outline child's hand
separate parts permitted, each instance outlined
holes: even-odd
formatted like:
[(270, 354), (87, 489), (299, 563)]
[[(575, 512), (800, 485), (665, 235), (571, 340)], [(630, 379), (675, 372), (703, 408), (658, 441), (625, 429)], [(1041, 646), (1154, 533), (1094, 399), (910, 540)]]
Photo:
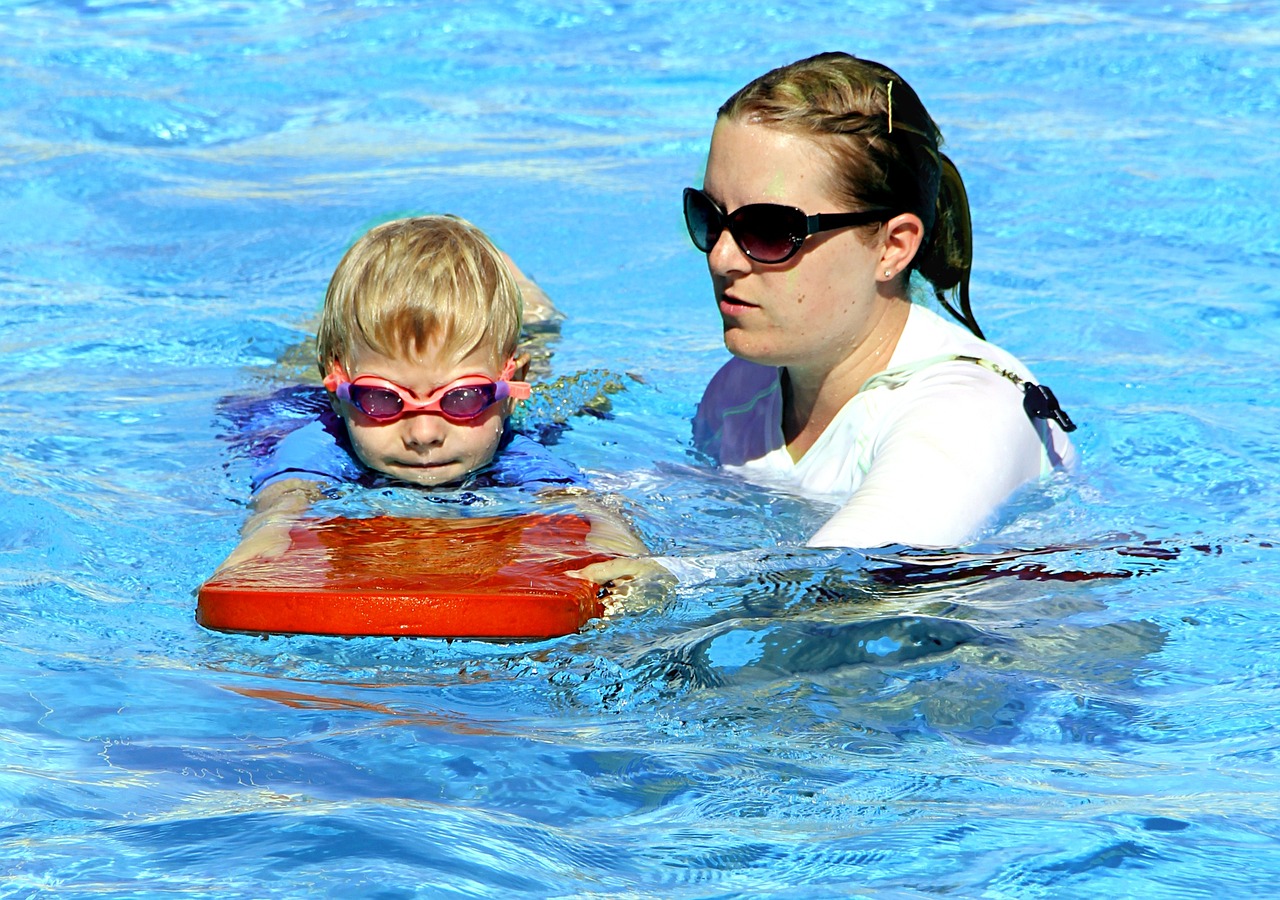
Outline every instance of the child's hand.
[(660, 600), (677, 582), (670, 572), (654, 559), (647, 557), (623, 557), (592, 564), (567, 574), (600, 584), (606, 591), (602, 599), (606, 617), (626, 612), (633, 612), (650, 607)]

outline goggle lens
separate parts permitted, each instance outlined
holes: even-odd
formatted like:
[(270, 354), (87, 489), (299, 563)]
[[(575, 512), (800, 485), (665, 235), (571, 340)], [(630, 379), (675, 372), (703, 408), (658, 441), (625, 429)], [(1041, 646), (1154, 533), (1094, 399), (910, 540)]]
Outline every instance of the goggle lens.
[(476, 385), (457, 387), (446, 392), (440, 399), (440, 409), (446, 416), (457, 419), (470, 419), (479, 415), (496, 401), (497, 384), (481, 384)]
[[(466, 420), (477, 417), (498, 400), (498, 385), (493, 383), (457, 386), (444, 392), (438, 399), (438, 410), (448, 418)], [(404, 398), (398, 393), (386, 387), (350, 383), (346, 389), (351, 403), (367, 416), (380, 421), (394, 420), (402, 415), (405, 408)]]
[(351, 384), (348, 388), (351, 403), (363, 413), (373, 419), (393, 419), (401, 415), (404, 405), (400, 395), (386, 388), (355, 384)]
[(407, 389), (375, 375), (361, 375), (354, 381), (350, 380), (340, 362), (332, 360), (323, 385), (341, 401), (352, 405), (367, 417), (383, 423), (395, 421), (408, 411), (437, 413), (453, 420), (464, 421), (476, 418), (494, 404), (509, 398), (515, 401), (529, 399), (532, 389), (528, 382), (512, 380), (518, 361), (513, 357), (505, 365), (497, 382), (482, 374), (464, 376), (439, 389), (425, 399), (420, 399)]

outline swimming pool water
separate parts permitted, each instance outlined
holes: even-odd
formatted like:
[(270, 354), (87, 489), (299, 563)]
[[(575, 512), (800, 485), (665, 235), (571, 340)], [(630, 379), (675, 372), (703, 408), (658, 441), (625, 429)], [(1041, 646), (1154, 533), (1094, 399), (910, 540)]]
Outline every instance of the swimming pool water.
[[(767, 8), (663, 2), (263, 3), (0, 2), (0, 460), (0, 895), (132, 897), (736, 896), (1199, 897), (1274, 895), (1280, 864), (1277, 548), (1280, 207), (1280, 7), (1273, 3), (876, 2), (847, 7), (803, 1)], [(701, 259), (683, 235), (678, 191), (698, 180), (715, 107), (763, 69), (825, 48), (883, 60), (911, 80), (941, 125), (971, 192), (976, 230), (975, 308), (988, 335), (1026, 360), (1080, 424), (1081, 473), (1021, 495), (969, 555), (940, 562), (909, 553), (830, 559), (796, 550), (794, 565), (736, 571), (673, 594), (663, 606), (537, 645), (230, 636), (195, 626), (193, 590), (234, 545), (247, 493), (247, 464), (228, 439), (221, 399), (266, 394), (297, 374), (286, 361), (308, 334), (328, 277), (345, 246), (374, 221), (409, 212), (456, 211), (488, 230), (568, 313), (549, 367), (583, 389), (613, 379), (608, 416), (573, 416), (555, 447), (619, 493), (655, 551), (716, 560), (718, 552), (793, 546), (824, 512), (713, 472), (688, 451), (688, 420), (703, 385), (725, 357)], [(414, 497), (391, 491), (361, 500), (375, 507), (412, 508)]]

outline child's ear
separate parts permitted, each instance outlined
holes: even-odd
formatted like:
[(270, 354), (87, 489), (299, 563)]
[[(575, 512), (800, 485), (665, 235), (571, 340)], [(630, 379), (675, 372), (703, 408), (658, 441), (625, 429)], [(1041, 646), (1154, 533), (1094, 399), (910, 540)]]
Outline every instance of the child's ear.
[(335, 393), (329, 392), (327, 396), (332, 410), (337, 416), (345, 421), (346, 415), (341, 402)]
[(511, 380), (518, 381), (524, 381), (527, 376), (531, 358), (530, 354), (526, 352), (517, 354), (514, 358), (515, 362), (515, 366), (514, 373)]

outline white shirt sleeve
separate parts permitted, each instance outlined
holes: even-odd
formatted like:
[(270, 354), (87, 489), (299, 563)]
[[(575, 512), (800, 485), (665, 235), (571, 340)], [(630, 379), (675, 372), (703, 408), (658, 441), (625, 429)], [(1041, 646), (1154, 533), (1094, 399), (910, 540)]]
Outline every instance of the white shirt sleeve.
[(813, 547), (873, 548), (895, 543), (925, 548), (956, 547), (971, 537), (1018, 487), (1040, 476), (1044, 448), (1038, 430), (1023, 410), (1021, 391), (1006, 379), (971, 363), (937, 365), (896, 390), (904, 392), (874, 444), (871, 463), (863, 480), (851, 498), (808, 542)]

